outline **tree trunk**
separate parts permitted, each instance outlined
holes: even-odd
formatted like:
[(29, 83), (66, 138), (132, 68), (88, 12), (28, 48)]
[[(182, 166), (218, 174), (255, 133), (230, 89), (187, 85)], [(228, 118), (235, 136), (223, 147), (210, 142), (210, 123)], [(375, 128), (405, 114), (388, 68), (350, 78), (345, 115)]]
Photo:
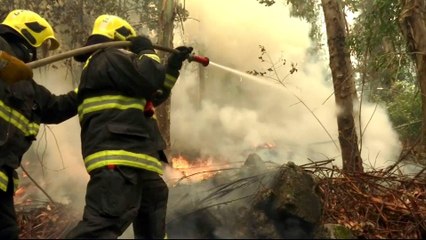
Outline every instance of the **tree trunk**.
[[(163, 0), (161, 12), (159, 21), (158, 38), (158, 44), (162, 46), (169, 47), (173, 48), (173, 34), (175, 14), (174, 10), (175, 6), (174, 0)], [(171, 103), (170, 97), (156, 109), (156, 114), (158, 121), (159, 127), (166, 142), (168, 149), (170, 146), (170, 107)], [(158, 54), (164, 63), (166, 56), (164, 52), (159, 52)]]
[(426, 63), (426, 28), (424, 19), (425, 3), (423, 0), (401, 0), (402, 9), (399, 20), (401, 26), (401, 30), (406, 39), (408, 50), (411, 53), (416, 65), (416, 71), (421, 93), (422, 111), (421, 145), (419, 147), (420, 153), (426, 153)]
[(345, 21), (343, 14), (342, 9), (337, 0), (322, 0), (322, 4), (326, 26), (328, 42), (331, 73), (332, 71), (335, 100), (336, 104), (339, 109), (339, 113), (337, 116), (338, 131), (343, 163), (343, 170), (346, 172), (363, 172), (362, 161), (359, 150), (353, 109), (354, 101), (357, 100), (351, 60), (348, 52), (346, 48)]

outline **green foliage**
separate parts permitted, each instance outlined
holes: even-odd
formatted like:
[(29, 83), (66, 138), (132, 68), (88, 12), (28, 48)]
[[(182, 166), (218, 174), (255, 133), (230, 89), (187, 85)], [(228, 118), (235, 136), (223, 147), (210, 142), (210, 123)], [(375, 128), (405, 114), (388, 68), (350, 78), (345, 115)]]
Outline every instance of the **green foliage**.
[(316, 42), (320, 42), (322, 37), (320, 13), (321, 11), (321, 5), (318, 0), (306, 0), (302, 1), (298, 0), (287, 0), (287, 4), (289, 4), (290, 8), (290, 16), (300, 18), (305, 20), (312, 25), (310, 30), (309, 37)]
[(376, 81), (375, 85), (382, 85), (382, 87), (389, 87), (400, 77), (400, 73), (412, 71), (411, 61), (409, 57), (405, 52), (406, 48), (405, 40), (400, 32), (398, 18), (401, 6), (398, 1), (378, 0), (376, 1), (351, 1), (350, 9), (358, 10), (361, 13), (355, 19), (353, 26), (348, 36), (348, 46), (356, 61), (354, 60), (355, 70), (360, 73), (366, 82)]
[(355, 11), (360, 14), (356, 17), (347, 39), (347, 43), (352, 56), (354, 56), (355, 61), (353, 61), (358, 86), (362, 86), (365, 91), (362, 95), (371, 101), (384, 103), (387, 107), (390, 118), (403, 140), (416, 138), (420, 124), (406, 124), (419, 121), (421, 118), (421, 102), (417, 93), (415, 67), (407, 51), (406, 42), (400, 30), (398, 18), (401, 11), (401, 6), (399, 1), (380, 0), (370, 1), (358, 1), (352, 0), (345, 2), (350, 10)]
[[(59, 52), (67, 51), (73, 49), (83, 46), (91, 32), (96, 17), (103, 14), (111, 14), (119, 16), (129, 21), (129, 22), (139, 34), (143, 34), (147, 32), (155, 32), (158, 28), (158, 22), (160, 11), (161, 1), (155, 0), (76, 0), (72, 1), (68, 0), (0, 0), (2, 8), (0, 12), (4, 18), (8, 12), (14, 9), (27, 9), (38, 13), (47, 19), (54, 29), (56, 33), (57, 38), (61, 44)], [(77, 81), (80, 71), (81, 63), (74, 67), (77, 64), (71, 58), (49, 65), (49, 66), (57, 69), (58, 65), (65, 65), (73, 77), (73, 81)]]
[(155, 0), (136, 0), (132, 1), (129, 1), (129, 5), (127, 10), (128, 14), (130, 12), (136, 16), (136, 21), (131, 23), (134, 27), (140, 29), (145, 28), (149, 30), (157, 30), (158, 24), (158, 19), (160, 14), (161, 8), (161, 1)]
[(414, 140), (418, 137), (421, 126), (422, 106), (420, 96), (415, 85), (402, 81), (400, 81), (395, 83), (389, 91), (387, 91), (386, 98), (392, 98), (392, 100), (384, 103), (388, 104), (387, 105), (389, 114), (392, 122), (400, 136), (404, 140)]
[(52, 1), (50, 0), (0, 0), (3, 7), (2, 15), (14, 9), (19, 8), (32, 10), (47, 18), (54, 28), (58, 35), (62, 44), (63, 50), (77, 47), (83, 45), (92, 28), (95, 18), (102, 14), (112, 14), (117, 15), (129, 21), (140, 34), (142, 29), (157, 30), (158, 20), (160, 9), (161, 1), (153, 0), (78, 0), (73, 1), (61, 0)]
[[(356, 83), (361, 94), (370, 101), (383, 103), (387, 106), (390, 118), (402, 138), (415, 138), (418, 130), (421, 110), (421, 103), (417, 91), (415, 67), (408, 52), (406, 41), (400, 30), (399, 17), (401, 10), (401, 1), (377, 0), (372, 1), (350, 0), (341, 0), (342, 6), (347, 14), (355, 14), (353, 21), (348, 22), (347, 41), (348, 50), (353, 58), (354, 72)], [(323, 26), (321, 0), (285, 0), (290, 7), (290, 16), (303, 19), (311, 24), (310, 37), (317, 45), (309, 52), (314, 53), (322, 47), (322, 33)], [(269, 6), (276, 2), (256, 0), (260, 3)], [(268, 73), (268, 71), (256, 71), (260, 75)]]
[(261, 4), (265, 4), (265, 6), (268, 6), (266, 7), (271, 6), (276, 3), (275, 2), (274, 0), (256, 0)]

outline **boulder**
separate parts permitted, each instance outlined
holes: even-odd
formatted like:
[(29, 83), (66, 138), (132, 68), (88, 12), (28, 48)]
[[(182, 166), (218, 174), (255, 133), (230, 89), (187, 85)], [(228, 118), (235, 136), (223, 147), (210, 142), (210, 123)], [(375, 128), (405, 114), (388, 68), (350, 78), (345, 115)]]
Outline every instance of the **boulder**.
[[(310, 173), (290, 162), (281, 166), (268, 167), (262, 159), (256, 154), (250, 154), (242, 167), (233, 172), (227, 171), (226, 175), (219, 174), (213, 178), (184, 187), (176, 187), (170, 189), (171, 196), (169, 206), (168, 218), (172, 220), (168, 221), (168, 233), (170, 238), (214, 238), (219, 239), (224, 238), (228, 239), (232, 238), (299, 239), (313, 239), (319, 228), (322, 211), (322, 204), (319, 196), (316, 191), (316, 181)], [(180, 196), (179, 204), (174, 203), (174, 196)]]

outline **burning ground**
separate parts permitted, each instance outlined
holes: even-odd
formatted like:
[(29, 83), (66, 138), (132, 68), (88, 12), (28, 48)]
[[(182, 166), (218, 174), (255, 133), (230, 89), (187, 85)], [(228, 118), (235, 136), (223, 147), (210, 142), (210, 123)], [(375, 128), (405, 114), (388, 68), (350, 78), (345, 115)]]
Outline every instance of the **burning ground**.
[[(350, 229), (356, 238), (425, 238), (425, 175), (410, 176), (404, 168), (393, 167), (401, 151), (401, 146), (384, 109), (365, 101), (358, 111), (361, 120), (359, 124), (363, 130), (362, 154), (367, 172), (356, 176), (342, 174), (340, 154), (337, 144), (336, 107), (331, 99), (333, 91), (326, 61), (318, 56), (311, 56), (307, 53), (312, 44), (308, 37), (309, 26), (298, 19), (289, 17), (283, 5), (276, 4), (269, 8), (259, 8), (257, 1), (237, 0), (233, 1), (217, 0), (212, 1), (187, 1), (188, 10), (196, 21), (185, 21), (185, 34), (176, 33), (175, 45), (192, 44), (201, 52), (215, 62), (241, 72), (266, 67), (259, 62), (259, 45), (265, 46), (274, 62), (283, 56), (286, 60), (297, 63), (298, 72), (285, 80), (284, 85), (266, 86), (237, 74), (211, 66), (201, 69), (192, 64), (186, 64), (172, 95), (171, 118), (172, 168), (167, 168), (165, 177), (170, 187), (168, 225), (170, 238), (198, 237), (203, 238), (245, 237), (262, 238), (309, 236), (327, 231), (318, 227), (324, 224), (339, 224)], [(52, 198), (53, 202), (22, 174), (22, 188), (16, 198), (22, 238), (59, 238), (80, 216), (84, 200), (84, 190), (88, 177), (81, 159), (78, 120), (74, 118), (62, 124), (55, 126), (38, 140), (24, 162), (31, 160), (33, 165), (26, 168)], [(66, 75), (49, 71), (53, 76), (37, 76), (41, 83), (58, 94), (74, 88)], [(311, 204), (285, 197), (287, 182), (292, 179), (296, 183), (305, 184), (301, 196), (309, 196)], [(306, 207), (316, 206), (321, 201), (321, 213), (316, 209), (308, 212), (317, 213), (306, 217)], [(289, 70), (284, 65), (279, 71), (280, 76), (286, 76)], [(278, 231), (290, 227), (298, 230), (293, 232)], [(240, 11), (239, 18), (235, 14), (235, 8)], [(63, 83), (57, 79), (67, 79)], [(256, 160), (248, 161), (249, 156)]]
[[(365, 238), (412, 238), (421, 239), (426, 236), (426, 191), (425, 176), (421, 174), (414, 176), (402, 175), (397, 166), (354, 175), (346, 175), (336, 167), (327, 167), (333, 160), (305, 164), (298, 166), (291, 162), (281, 165), (263, 160), (258, 154), (252, 153), (247, 157), (246, 161), (238, 165), (213, 165), (207, 160), (190, 161), (181, 156), (174, 158), (175, 169), (169, 171), (170, 199), (168, 210), (168, 234), (170, 238), (201, 238), (205, 239), (238, 238)], [(49, 201), (43, 201), (34, 184), (24, 184), (16, 196), (18, 220), (22, 230), (20, 237), (24, 239), (60, 239), (79, 219), (78, 212), (72, 205)], [(341, 231), (328, 230), (336, 227), (349, 230), (344, 236)]]

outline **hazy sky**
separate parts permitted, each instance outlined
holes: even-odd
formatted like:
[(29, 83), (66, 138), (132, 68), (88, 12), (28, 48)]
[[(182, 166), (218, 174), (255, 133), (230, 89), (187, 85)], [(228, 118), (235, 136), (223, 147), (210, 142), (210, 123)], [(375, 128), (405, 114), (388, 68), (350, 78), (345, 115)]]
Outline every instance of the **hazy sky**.
[[(316, 59), (307, 56), (306, 52), (311, 43), (308, 37), (309, 25), (301, 20), (289, 18), (286, 6), (280, 3), (267, 8), (254, 0), (186, 0), (186, 6), (190, 14), (190, 19), (183, 24), (183, 29), (176, 29), (175, 46), (183, 44), (194, 46), (195, 52), (205, 54), (213, 62), (234, 68), (241, 71), (270, 68), (259, 61), (260, 51), (259, 45), (264, 45), (273, 61), (277, 61), (282, 56), (288, 62), (278, 73), (281, 78), (288, 74), (290, 62), (297, 64), (298, 71), (285, 79), (285, 86), (277, 85), (272, 87), (226, 71), (211, 65), (204, 68), (206, 84), (202, 101), (198, 101), (199, 86), (198, 63), (185, 64), (177, 84), (173, 90), (171, 114), (171, 133), (172, 147), (174, 151), (197, 152), (206, 155), (220, 156), (231, 161), (243, 161), (257, 145), (272, 143), (276, 145), (276, 154), (266, 151), (259, 152), (265, 161), (305, 163), (307, 159), (320, 160), (335, 158), (335, 164), (340, 165), (340, 151), (333, 142), (338, 145), (334, 99), (327, 61), (322, 60), (325, 56)], [(58, 125), (50, 126), (54, 134), (48, 132), (47, 139), (41, 138), (35, 143), (26, 157), (36, 151), (40, 154), (47, 142), (47, 152), (44, 163), (49, 168), (45, 172), (44, 181), (49, 183), (49, 191), (57, 201), (68, 201), (71, 197), (76, 205), (83, 203), (86, 184), (88, 177), (81, 158), (80, 128), (76, 117)], [(393, 130), (384, 109), (379, 106), (372, 117), (375, 105), (364, 103), (361, 114), (363, 125), (370, 120), (363, 139), (362, 155), (366, 163), (377, 161), (376, 165), (381, 166), (386, 161), (394, 161), (398, 156), (400, 148), (397, 136)], [(66, 92), (73, 89), (72, 82), (69, 76), (53, 70), (41, 74), (36, 72), (35, 79), (57, 94)], [(322, 127), (310, 111), (312, 111), (326, 129)], [(59, 145), (59, 150), (56, 144), (54, 135)]]

